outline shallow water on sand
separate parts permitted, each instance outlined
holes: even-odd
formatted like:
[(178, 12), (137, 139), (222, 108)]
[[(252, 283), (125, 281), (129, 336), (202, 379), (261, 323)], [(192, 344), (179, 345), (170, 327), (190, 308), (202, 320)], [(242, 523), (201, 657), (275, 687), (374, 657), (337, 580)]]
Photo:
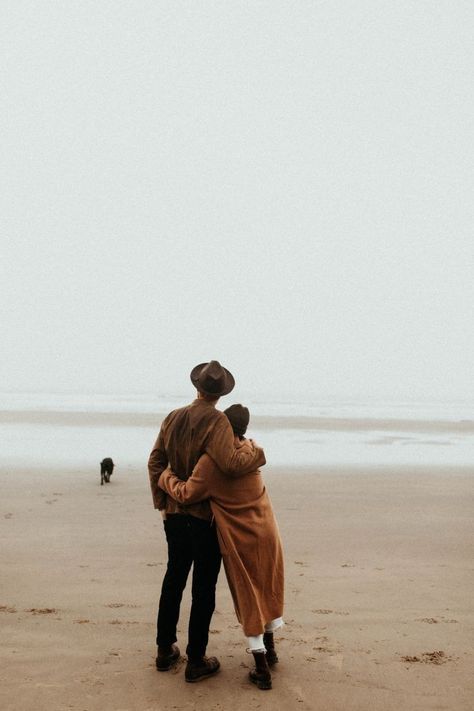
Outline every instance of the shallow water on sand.
[[(409, 465), (465, 465), (474, 462), (474, 404), (467, 402), (399, 403), (339, 401), (314, 403), (249, 399), (247, 403), (255, 420), (247, 433), (265, 448), (268, 466), (308, 466), (347, 465), (358, 467), (396, 464)], [(96, 467), (103, 457), (110, 455), (119, 466), (142, 465), (146, 472), (148, 456), (156, 437), (163, 414), (187, 403), (186, 397), (168, 396), (154, 399), (147, 396), (5, 393), (0, 395), (0, 423), (1, 465), (16, 465), (63, 467), (87, 466)]]
[[(265, 448), (268, 466), (320, 466), (334, 465), (367, 466), (396, 464), (419, 465), (464, 465), (474, 462), (474, 434), (467, 432), (431, 432), (372, 430), (347, 429), (343, 431), (292, 428), (284, 429), (265, 427), (265, 430), (253, 429), (247, 433)], [(1, 465), (68, 467), (85, 466), (96, 467), (103, 457), (110, 455), (119, 466), (142, 465), (146, 472), (148, 456), (156, 437), (159, 424), (155, 427), (131, 426), (105, 426), (101, 424), (86, 426), (30, 423), (18, 422), (0, 423)]]

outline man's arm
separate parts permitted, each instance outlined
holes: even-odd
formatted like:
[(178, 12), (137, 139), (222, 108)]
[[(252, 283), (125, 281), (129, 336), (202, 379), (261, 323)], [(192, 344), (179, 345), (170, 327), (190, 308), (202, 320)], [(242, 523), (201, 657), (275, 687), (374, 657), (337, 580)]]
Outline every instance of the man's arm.
[(198, 462), (190, 478), (186, 481), (179, 480), (168, 466), (162, 473), (159, 482), (159, 487), (181, 504), (190, 504), (199, 502), (209, 498), (209, 492), (206, 479), (203, 475), (202, 469)]
[(247, 441), (249, 446), (236, 447), (234, 441), (234, 435), (231, 426), (225, 415), (215, 424), (206, 447), (206, 451), (224, 474), (228, 474), (234, 476), (240, 476), (251, 472), (264, 465), (266, 461), (263, 449)]
[(166, 495), (162, 489), (160, 489), (158, 484), (161, 474), (166, 468), (168, 464), (168, 460), (164, 445), (162, 427), (157, 439), (151, 452), (148, 462), (148, 467), (150, 483), (153, 499), (155, 509), (163, 510), (166, 506)]

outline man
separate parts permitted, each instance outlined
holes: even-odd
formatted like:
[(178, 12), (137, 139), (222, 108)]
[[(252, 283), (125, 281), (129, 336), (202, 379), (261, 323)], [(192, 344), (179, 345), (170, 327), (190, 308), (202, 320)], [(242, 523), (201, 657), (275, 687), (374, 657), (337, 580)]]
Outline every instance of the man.
[(168, 547), (168, 564), (162, 587), (157, 620), (157, 651), (156, 666), (159, 671), (167, 671), (178, 661), (180, 652), (176, 644), (176, 631), (182, 595), (190, 569), (193, 564), (192, 601), (188, 631), (186, 681), (195, 682), (215, 674), (221, 667), (216, 657), (205, 657), (210, 622), (215, 606), (215, 589), (221, 561), (215, 526), (208, 501), (185, 506), (168, 497), (158, 486), (160, 475), (168, 465), (183, 480), (188, 479), (200, 456), (206, 452), (213, 459), (224, 474), (236, 476), (251, 472), (266, 462), (263, 450), (255, 446), (251, 448), (235, 448), (233, 431), (227, 417), (215, 407), (220, 397), (231, 392), (235, 384), (232, 374), (217, 361), (196, 365), (190, 373), (191, 380), (197, 391), (197, 398), (190, 405), (171, 412), (163, 422), (148, 462), (151, 489), (155, 507), (162, 512)]

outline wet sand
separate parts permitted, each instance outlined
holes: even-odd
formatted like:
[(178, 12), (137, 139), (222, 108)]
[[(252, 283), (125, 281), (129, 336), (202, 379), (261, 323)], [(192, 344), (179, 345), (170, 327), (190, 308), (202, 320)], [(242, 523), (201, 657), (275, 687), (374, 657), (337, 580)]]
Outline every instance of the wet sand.
[[(362, 417), (356, 418), (300, 416), (286, 416), (252, 415), (252, 428), (264, 431), (290, 429), (349, 432), (354, 431), (400, 431), (412, 433), (474, 434), (474, 423), (473, 419), (453, 420), (437, 420), (394, 418), (372, 418)], [(0, 424), (29, 424), (81, 426), (116, 426), (151, 427), (155, 428), (168, 413), (89, 412), (80, 412), (61, 410), (0, 410)]]
[[(215, 677), (194, 685), (184, 683), (184, 660), (172, 672), (158, 673), (154, 668), (156, 607), (167, 556), (161, 518), (153, 509), (145, 466), (117, 468), (110, 484), (100, 487), (98, 469), (0, 469), (2, 492), (0, 511), (1, 552), (0, 623), (1, 634), (0, 705), (3, 711), (126, 711), (172, 710), (232, 711), (243, 708), (342, 711), (445, 709), (451, 711), (470, 711), (474, 706), (473, 518), (472, 472), (462, 468), (310, 468), (290, 470), (267, 467), (264, 473), (281, 529), (286, 558), (286, 625), (277, 641), (281, 661), (273, 674), (273, 691), (259, 691), (246, 680), (250, 661), (222, 571), (208, 653), (219, 657), (223, 670)], [(183, 604), (178, 645), (185, 651), (189, 591)]]

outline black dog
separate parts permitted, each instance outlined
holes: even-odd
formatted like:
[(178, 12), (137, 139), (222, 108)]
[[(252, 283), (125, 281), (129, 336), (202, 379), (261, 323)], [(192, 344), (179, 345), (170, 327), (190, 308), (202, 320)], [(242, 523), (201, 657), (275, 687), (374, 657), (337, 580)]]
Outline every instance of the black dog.
[(102, 459), (100, 464), (101, 484), (103, 486), (104, 482), (109, 483), (110, 481), (110, 476), (112, 475), (114, 467), (114, 461), (109, 457)]

